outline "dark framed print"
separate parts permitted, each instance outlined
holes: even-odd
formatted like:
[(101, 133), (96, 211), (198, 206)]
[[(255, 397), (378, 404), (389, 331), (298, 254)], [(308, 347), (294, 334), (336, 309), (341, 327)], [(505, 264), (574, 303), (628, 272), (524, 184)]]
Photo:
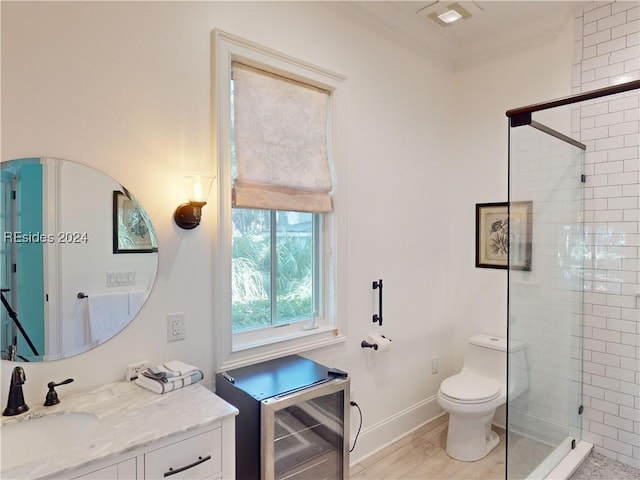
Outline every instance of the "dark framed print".
[(476, 204), (476, 267), (482, 268), (511, 269), (530, 271), (531, 264), (532, 245), (531, 241), (532, 223), (531, 210), (532, 204), (529, 200), (519, 202), (511, 202), (511, 209), (508, 202), (501, 202)]
[(137, 201), (128, 194), (121, 191), (113, 191), (113, 254), (130, 253), (149, 253), (158, 251), (154, 232), (146, 213), (140, 206)]

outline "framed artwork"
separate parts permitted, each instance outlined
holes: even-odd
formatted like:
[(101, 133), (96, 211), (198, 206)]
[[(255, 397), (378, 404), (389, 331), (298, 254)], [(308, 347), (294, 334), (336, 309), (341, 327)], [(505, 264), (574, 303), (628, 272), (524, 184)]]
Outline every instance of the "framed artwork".
[(509, 202), (503, 202), (476, 204), (476, 268), (488, 268), (507, 269), (509, 265), (509, 254), (511, 248), (511, 269), (529, 271), (531, 267), (532, 244), (531, 240), (532, 224), (532, 204), (529, 200), (520, 202), (512, 202), (509, 213)]
[(113, 191), (113, 254), (130, 253), (143, 253), (158, 252), (157, 245), (154, 233), (146, 213), (130, 195), (121, 191)]

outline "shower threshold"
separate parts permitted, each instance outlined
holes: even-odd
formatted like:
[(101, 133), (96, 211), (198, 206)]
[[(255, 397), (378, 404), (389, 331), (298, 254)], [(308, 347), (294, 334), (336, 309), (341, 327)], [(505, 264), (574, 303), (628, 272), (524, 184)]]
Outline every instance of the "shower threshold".
[[(575, 448), (566, 453), (564, 448), (560, 446), (545, 459), (527, 478), (527, 480), (539, 480), (543, 478), (546, 480), (567, 480), (582, 464), (593, 448), (592, 444), (581, 440), (577, 443)], [(545, 477), (543, 472), (548, 471), (554, 463), (556, 465)], [(569, 444), (571, 439), (568, 437)]]

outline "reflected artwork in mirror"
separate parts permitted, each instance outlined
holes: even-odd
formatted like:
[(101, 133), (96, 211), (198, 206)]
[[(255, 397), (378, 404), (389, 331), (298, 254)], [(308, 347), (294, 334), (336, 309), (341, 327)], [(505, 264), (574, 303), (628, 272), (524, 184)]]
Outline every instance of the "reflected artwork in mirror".
[[(47, 158), (26, 158), (1, 162), (0, 209), (0, 228), (3, 232), (0, 247), (0, 347), (2, 359), (17, 361), (47, 361), (65, 358), (85, 352), (105, 342), (124, 329), (142, 308), (150, 293), (155, 280), (158, 262), (157, 239), (152, 225), (145, 210), (128, 190), (112, 178), (88, 166), (67, 160)], [(129, 235), (128, 240), (117, 248), (116, 240), (123, 235), (124, 230)], [(127, 221), (126, 230), (117, 222)]]

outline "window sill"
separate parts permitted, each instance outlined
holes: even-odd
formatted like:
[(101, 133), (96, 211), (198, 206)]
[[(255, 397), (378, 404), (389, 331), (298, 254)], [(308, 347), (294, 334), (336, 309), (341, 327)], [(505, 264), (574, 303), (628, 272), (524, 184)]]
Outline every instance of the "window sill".
[(220, 372), (285, 356), (295, 354), (341, 343), (346, 340), (346, 336), (342, 334), (336, 328), (324, 326), (317, 329), (303, 332), (297, 332), (295, 336), (282, 337), (277, 341), (267, 339), (260, 342), (243, 343), (234, 347), (234, 352), (217, 368)]

